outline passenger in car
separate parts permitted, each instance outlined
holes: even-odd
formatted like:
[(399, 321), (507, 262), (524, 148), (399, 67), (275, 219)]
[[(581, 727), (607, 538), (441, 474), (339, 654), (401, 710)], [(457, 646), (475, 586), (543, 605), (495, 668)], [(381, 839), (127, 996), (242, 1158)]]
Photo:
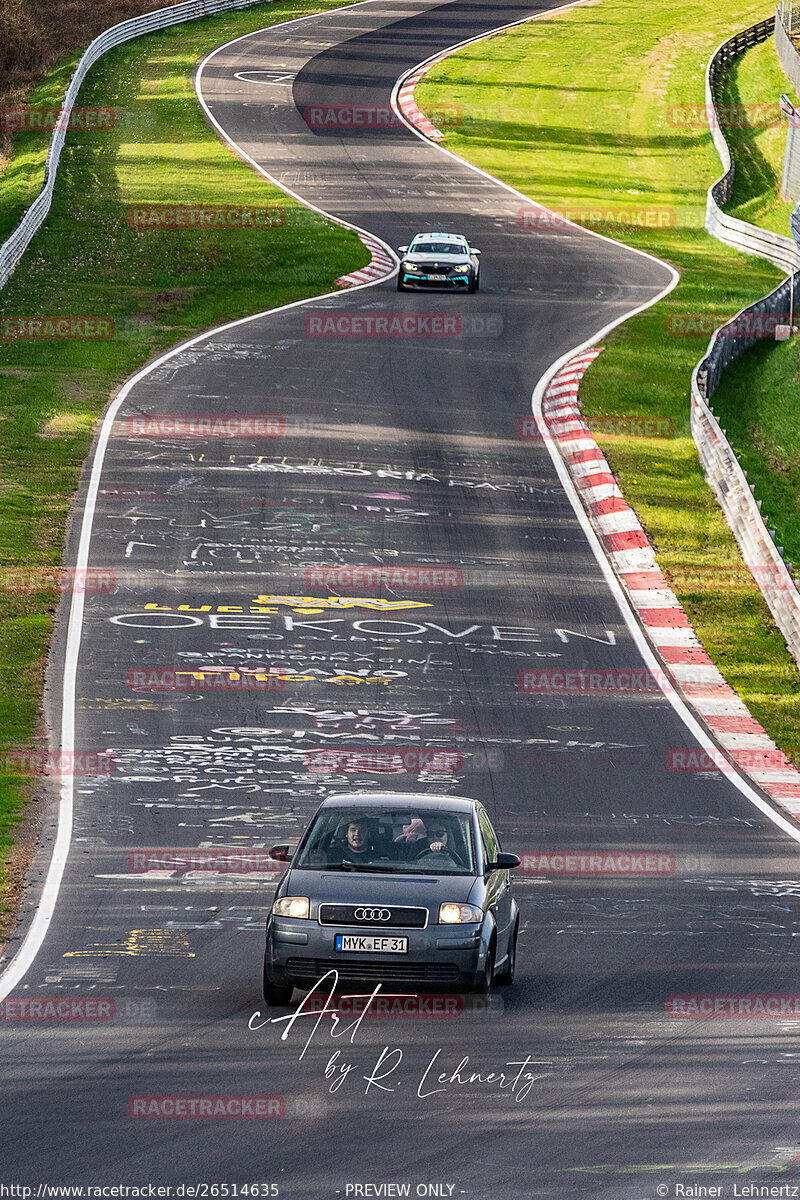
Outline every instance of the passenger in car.
[(330, 852), (330, 858), (332, 862), (366, 863), (372, 861), (374, 854), (373, 836), (370, 821), (366, 818), (356, 817), (347, 824), (344, 844), (336, 841), (332, 846)]

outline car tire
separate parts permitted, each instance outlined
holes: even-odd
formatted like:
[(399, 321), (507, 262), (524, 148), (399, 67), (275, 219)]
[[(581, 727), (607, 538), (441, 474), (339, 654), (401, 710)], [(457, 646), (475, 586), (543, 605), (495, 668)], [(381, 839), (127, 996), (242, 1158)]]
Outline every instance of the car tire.
[(476, 994), (488, 1000), (491, 995), (494, 978), (495, 942), (493, 938), (487, 951), (484, 968), (483, 972), (475, 989)]
[(402, 292), (406, 290), (402, 282), (401, 277), (398, 271), (397, 283), (396, 287), (398, 292)]
[(517, 950), (517, 943), (519, 927), (519, 922), (517, 920), (510, 938), (509, 945), (508, 956), (505, 967), (501, 973), (496, 976), (495, 982), (500, 986), (508, 986), (512, 984), (514, 979), (516, 966)]
[(270, 1007), (288, 1007), (291, 1002), (293, 990), (293, 986), (283, 986), (274, 984), (269, 978), (266, 961), (265, 960), (263, 979), (263, 994), (266, 1005)]
[(478, 287), (478, 283), (477, 278), (473, 277), (469, 281), (467, 290), (468, 294), (473, 294), (477, 291)]
[(478, 270), (475, 275), (474, 282), (474, 291), (478, 291), (480, 287), (480, 274)]

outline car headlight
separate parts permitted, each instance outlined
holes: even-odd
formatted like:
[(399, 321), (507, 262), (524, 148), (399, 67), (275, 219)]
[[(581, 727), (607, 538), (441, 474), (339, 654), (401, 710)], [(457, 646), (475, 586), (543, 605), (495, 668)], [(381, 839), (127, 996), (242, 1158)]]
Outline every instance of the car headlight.
[(404, 269), (412, 272), (421, 270), (420, 265), (412, 262), (404, 262), (403, 267)]
[(464, 273), (470, 271), (470, 264), (457, 264), (455, 267), (455, 271)]
[(483, 910), (476, 906), (468, 904), (462, 904), (451, 902), (446, 902), (441, 904), (439, 912), (439, 923), (444, 924), (471, 923), (479, 923), (483, 921), (484, 914)]
[(308, 918), (309, 914), (309, 899), (305, 897), (290, 897), (286, 896), (276, 900), (273, 906), (273, 914), (280, 916), (284, 916), (296, 918)]

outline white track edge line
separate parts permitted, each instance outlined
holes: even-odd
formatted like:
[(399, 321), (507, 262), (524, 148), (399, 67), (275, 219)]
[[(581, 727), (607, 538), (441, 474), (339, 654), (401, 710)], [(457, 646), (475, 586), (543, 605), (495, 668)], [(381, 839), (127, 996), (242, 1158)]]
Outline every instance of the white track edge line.
[[(577, 355), (593, 346), (619, 325), (656, 304), (676, 287), (680, 277), (676, 269), (653, 255), (584, 227), (573, 225), (577, 229), (655, 262), (671, 273), (672, 281), (651, 300), (635, 307), (607, 324), (596, 333), (559, 357), (544, 373), (536, 384), (531, 401), (531, 407), (562, 485), (629, 631), (644, 660), (653, 672), (663, 693), (677, 714), (704, 750), (719, 751), (685, 698), (665, 683), (663, 670), (641, 626), (581, 501), (576, 488), (551, 434), (542, 410), (542, 402), (548, 386), (559, 370)], [(391, 101), (394, 111), (418, 137), (439, 152), (455, 160), (525, 201), (548, 211), (540, 202), (533, 201), (518, 190), (422, 134), (405, 116), (399, 108), (398, 93), (404, 81), (427, 64), (437, 62), (464, 47), (503, 31), (583, 4), (587, 0), (573, 0), (573, 2), (523, 20), (514, 22), (457, 44), (427, 59), (402, 75), (393, 88)], [(741, 794), (796, 842), (800, 843), (800, 830), (778, 812), (752, 788), (742, 776), (733, 773), (728, 777)]]
[[(385, 275), (378, 279), (273, 308), (215, 327), (177, 345), (137, 372), (126, 382), (106, 412), (94, 454), (76, 561), (76, 572), (87, 568), (97, 496), (107, 446), (116, 414), (134, 386), (158, 367), (186, 349), (222, 332), (273, 314), (326, 299), (347, 297), (357, 291), (371, 287), (391, 276)], [(67, 775), (61, 785), (56, 837), (39, 903), (24, 939), (0, 977), (0, 1001), (6, 998), (31, 967), (43, 943), (52, 920), (71, 844), (74, 792), (73, 777)], [(74, 752), (75, 702), (77, 666), (82, 636), (84, 598), (82, 593), (73, 591), (68, 621), (62, 696), (61, 752), (67, 754)], [(225, 142), (239, 153), (268, 181), (300, 203), (339, 225), (371, 238), (387, 249), (395, 266), (399, 265), (395, 254), (382, 239), (357, 226), (346, 222), (303, 200), (301, 196), (278, 183), (231, 139), (209, 111), (199, 90), (202, 68), (219, 51), (239, 40), (279, 26), (274, 24), (252, 32), (219, 46), (202, 60), (195, 77), (198, 98), (208, 117)], [(319, 12), (281, 24), (290, 25), (328, 14)], [(336, 13), (379, 1), (363, 0), (359, 4), (343, 6), (331, 12)]]

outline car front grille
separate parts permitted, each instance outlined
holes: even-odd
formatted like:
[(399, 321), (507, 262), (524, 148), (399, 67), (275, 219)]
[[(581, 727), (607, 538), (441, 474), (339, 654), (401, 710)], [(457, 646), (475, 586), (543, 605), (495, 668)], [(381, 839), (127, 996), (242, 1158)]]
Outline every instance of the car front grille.
[(381, 962), (339, 959), (325, 960), (291, 957), (286, 960), (286, 971), (291, 977), (312, 980), (317, 980), (331, 970), (337, 970), (340, 979), (347, 980), (382, 981), (414, 981), (444, 983), (456, 981), (460, 973), (457, 965), (450, 963), (414, 963), (386, 960)]
[(401, 907), (389, 905), (371, 904), (357, 905), (321, 904), (319, 911), (319, 922), (324, 925), (367, 926), (384, 928), (389, 927), (424, 928), (427, 924), (428, 910), (420, 907)]

